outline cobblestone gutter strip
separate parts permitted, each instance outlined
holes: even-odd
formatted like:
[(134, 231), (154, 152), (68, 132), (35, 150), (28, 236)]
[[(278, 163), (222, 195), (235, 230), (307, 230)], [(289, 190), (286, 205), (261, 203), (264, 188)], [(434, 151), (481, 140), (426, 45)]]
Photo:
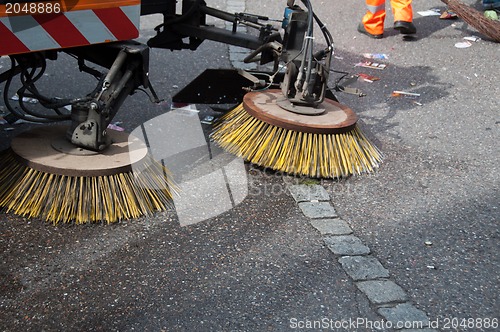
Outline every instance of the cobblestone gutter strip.
[(427, 314), (413, 305), (405, 291), (390, 278), (390, 273), (371, 252), (370, 248), (363, 244), (362, 240), (353, 234), (353, 230), (348, 223), (341, 219), (330, 202), (330, 197), (327, 191), (319, 185), (295, 184), (291, 178), (285, 176), (284, 181), (288, 190), (305, 216), (309, 218), (310, 223), (323, 237), (324, 243), (331, 252), (338, 257), (338, 261), (344, 270), (353, 280), (358, 289), (364, 294), (376, 309), (377, 313), (394, 326), (408, 327), (413, 326), (419, 326), (419, 329), (400, 329), (406, 332), (418, 331), (423, 332), (437, 332), (437, 330), (428, 328), (429, 320)]

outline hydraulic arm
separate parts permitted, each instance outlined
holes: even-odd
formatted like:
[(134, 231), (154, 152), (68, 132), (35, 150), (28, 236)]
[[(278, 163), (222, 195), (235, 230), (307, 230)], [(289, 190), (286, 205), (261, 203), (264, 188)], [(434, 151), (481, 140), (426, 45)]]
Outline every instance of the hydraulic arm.
[[(149, 90), (152, 102), (159, 101), (148, 79), (149, 48), (161, 48), (173, 50), (189, 49), (194, 51), (205, 39), (243, 47), (250, 50), (245, 62), (274, 63), (274, 71), (267, 82), (256, 79), (250, 74), (244, 74), (254, 85), (250, 90), (281, 83), (283, 97), (280, 106), (293, 112), (311, 114), (321, 113), (317, 106), (324, 100), (333, 46), (331, 35), (314, 13), (309, 0), (302, 0), (303, 8), (289, 0), (282, 20), (279, 24), (265, 16), (246, 13), (230, 13), (209, 7), (203, 0), (150, 0), (85, 1), (86, 7), (77, 1), (63, 1), (58, 13), (32, 15), (29, 19), (43, 28), (44, 33), (54, 31), (52, 38), (60, 45), (56, 49), (52, 44), (35, 48), (37, 44), (28, 36), (14, 29), (29, 18), (19, 19), (22, 15), (10, 16), (4, 1), (0, 0), (0, 30), (8, 34), (0, 34), (0, 46), (16, 40), (19, 45), (18, 49), (0, 47), (0, 55), (10, 55), (12, 66), (8, 71), (0, 74), (0, 82), (5, 82), (4, 103), (14, 117), (37, 122), (50, 122), (72, 120), (66, 136), (74, 145), (97, 151), (105, 149), (109, 144), (106, 129), (127, 97), (141, 87)], [(60, 99), (42, 95), (36, 87), (37, 81), (43, 76), (47, 60), (57, 60), (59, 52), (65, 52), (76, 59), (80, 70), (97, 78), (98, 83), (94, 90), (82, 97), (71, 99)], [(84, 18), (89, 10), (96, 15), (114, 36), (105, 36), (105, 31), (86, 32), (84, 24), (71, 40), (64, 39), (53, 27), (73, 23), (73, 30), (80, 28), (73, 18), (81, 14)], [(156, 34), (146, 45), (133, 41), (139, 34), (139, 15), (163, 14), (163, 23), (155, 28)], [(315, 51), (313, 43), (313, 26), (316, 21), (325, 37), (327, 48)], [(231, 23), (230, 30), (207, 25), (207, 15)], [(36, 98), (46, 111), (35, 111), (23, 102), (25, 97)], [(19, 96), (18, 107), (9, 98), (14, 92)], [(243, 33), (236, 28), (241, 25), (246, 25), (251, 32)], [(106, 70), (98, 70), (87, 66), (89, 62), (101, 66)], [(14, 84), (15, 78), (19, 78), (20, 83)], [(81, 37), (80, 45), (74, 41)], [(21, 3), (37, 2), (25, 0)], [(36, 37), (41, 40), (46, 36)], [(128, 34), (122, 31), (128, 29)]]

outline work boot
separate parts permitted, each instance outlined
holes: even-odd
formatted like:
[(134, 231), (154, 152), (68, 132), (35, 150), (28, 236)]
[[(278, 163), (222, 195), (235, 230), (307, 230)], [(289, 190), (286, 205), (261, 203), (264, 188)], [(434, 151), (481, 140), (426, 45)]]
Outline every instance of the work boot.
[(379, 39), (383, 38), (383, 34), (372, 34), (367, 31), (364, 26), (363, 23), (360, 23), (358, 26), (357, 31), (370, 37), (370, 38)]
[(397, 22), (394, 22), (394, 29), (399, 31), (402, 34), (415, 34), (416, 32), (416, 28), (412, 22), (399, 21), (395, 21)]

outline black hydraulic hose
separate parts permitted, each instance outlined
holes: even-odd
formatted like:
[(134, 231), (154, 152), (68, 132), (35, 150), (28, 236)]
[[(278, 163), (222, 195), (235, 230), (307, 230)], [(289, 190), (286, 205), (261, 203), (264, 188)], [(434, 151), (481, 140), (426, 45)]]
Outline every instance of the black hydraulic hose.
[(253, 61), (257, 55), (265, 50), (269, 50), (267, 49), (273, 50), (277, 52), (281, 52), (282, 50), (281, 44), (280, 44), (276, 42), (269, 42), (267, 43), (262, 45), (252, 52), (251, 53), (251, 54), (244, 58), (244, 63), (249, 63)]
[[(27, 121), (43, 123), (49, 123), (57, 121), (65, 120), (70, 118), (70, 116), (66, 117), (58, 116), (51, 119), (46, 115), (42, 115), (35, 113), (29, 111), (25, 106), (23, 100), (23, 93), (20, 96), (18, 92), (19, 102), (21, 107), (25, 113), (22, 113), (12, 106), (9, 100), (9, 93), (11, 84), (15, 74), (16, 60), (12, 57), (10, 57), (11, 61), (11, 69), (8, 77), (6, 81), (3, 93), (4, 101), (6, 107), (9, 111), (11, 113), (20, 119)], [(27, 67), (21, 67), (22, 72), (21, 75), (27, 74)], [(26, 86), (23, 86), (20, 90), (26, 89)], [(27, 75), (33, 75), (33, 71), (31, 74), (28, 73)], [(37, 75), (40, 77), (42, 75)]]
[(329, 48), (330, 47), (333, 45), (333, 38), (330, 32), (327, 27), (323, 23), (315, 13), (313, 13), (314, 17), (322, 32)]
[[(28, 68), (24, 68), (20, 76), (23, 87), (18, 90), (19, 102), (20, 106), (26, 114), (37, 117), (42, 118), (58, 121), (70, 119), (70, 115), (61, 113), (61, 111), (57, 109), (52, 109), (59, 115), (52, 115), (40, 114), (32, 111), (28, 109), (25, 105), (23, 98), (25, 96), (34, 97), (39, 100), (41, 104), (45, 107), (45, 103), (51, 101), (50, 99), (43, 96), (39, 93), (34, 84), (37, 81), (42, 77), (45, 71), (46, 67), (46, 62), (42, 57), (42, 63), (41, 68), (39, 72), (36, 76), (33, 76), (36, 71), (36, 67), (32, 67), (31, 72), (28, 72)], [(25, 93), (26, 90), (30, 91), (33, 95), (29, 95)]]
[(12, 65), (11, 66), (11, 72), (8, 77), (6, 81), (3, 93), (4, 101), (6, 107), (9, 111), (11, 113), (17, 117), (18, 118), (23, 120), (36, 122), (45, 123), (53, 122), (46, 119), (42, 119), (38, 118), (34, 119), (32, 117), (28, 117), (11, 106), (8, 94), (11, 83), (14, 76), (14, 72), (13, 68), (15, 67), (15, 61), (11, 58)]
[[(26, 82), (23, 74), (20, 77), (24, 87), (32, 94), (26, 94), (23, 89), (22, 94), (24, 96), (35, 98), (39, 101), (42, 106), (46, 108), (51, 109), (60, 116), (53, 117), (55, 116), (40, 115), (38, 116), (45, 118), (51, 118), (56, 119), (65, 120), (71, 115), (65, 114), (58, 109), (62, 107), (79, 102), (89, 101), (93, 98), (88, 97), (72, 99), (73, 100), (63, 99), (55, 102), (53, 98), (49, 98), (44, 96), (40, 93), (34, 83), (39, 80), (43, 75), (46, 69), (46, 60), (42, 57), (38, 57), (41, 61), (41, 67), (40, 71), (38, 75), (32, 78), (34, 71), (35, 73), (36, 64), (34, 64), (32, 73), (28, 76), (29, 82)], [(25, 73), (24, 69), (22, 73)], [(37, 55), (35, 52), (35, 56)]]

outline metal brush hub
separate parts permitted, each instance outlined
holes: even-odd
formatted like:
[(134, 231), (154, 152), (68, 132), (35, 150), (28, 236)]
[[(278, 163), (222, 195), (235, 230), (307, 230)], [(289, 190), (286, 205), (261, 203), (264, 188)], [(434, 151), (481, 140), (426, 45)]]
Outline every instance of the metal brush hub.
[(333, 100), (326, 99), (317, 108), (325, 111), (315, 115), (308, 114), (308, 115), (288, 111), (282, 108), (278, 103), (283, 97), (281, 90), (268, 90), (261, 92), (251, 92), (244, 95), (243, 104), (246, 112), (252, 116), (269, 124), (289, 130), (319, 134), (336, 134), (346, 132), (353, 129), (357, 121), (357, 116), (351, 109)]
[(148, 152), (147, 146), (139, 139), (127, 133), (107, 129), (113, 143), (104, 151), (98, 152), (72, 146), (64, 138), (67, 130), (66, 126), (59, 125), (57, 126), (49, 126), (37, 127), (21, 134), (13, 139), (11, 148), (21, 163), (33, 169), (43, 172), (54, 174), (70, 176), (108, 176), (131, 171), (134, 164), (139, 162), (147, 156)]
[(296, 105), (291, 102), (287, 99), (287, 98), (284, 97), (277, 99), (276, 104), (278, 105), (282, 108), (288, 111), (295, 113), (306, 115), (319, 115), (324, 113), (326, 109), (316, 107), (304, 106), (300, 105)]

